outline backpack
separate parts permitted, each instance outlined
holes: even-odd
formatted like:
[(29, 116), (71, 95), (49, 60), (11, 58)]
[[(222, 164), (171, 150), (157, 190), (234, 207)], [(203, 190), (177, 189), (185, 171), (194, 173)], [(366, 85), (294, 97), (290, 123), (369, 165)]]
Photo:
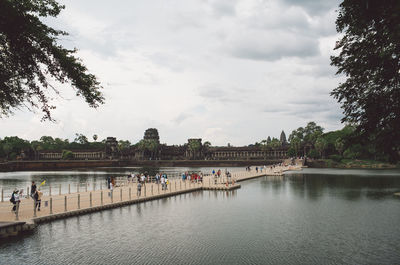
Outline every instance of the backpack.
[(15, 200), (14, 193), (13, 193), (10, 199), (10, 202), (14, 204), (15, 202)]

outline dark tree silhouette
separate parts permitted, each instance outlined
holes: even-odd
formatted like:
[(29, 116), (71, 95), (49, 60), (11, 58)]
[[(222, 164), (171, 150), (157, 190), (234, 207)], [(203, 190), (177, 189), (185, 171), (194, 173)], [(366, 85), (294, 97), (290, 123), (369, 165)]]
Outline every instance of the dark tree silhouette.
[(75, 89), (77, 96), (82, 96), (91, 107), (96, 107), (100, 104), (104, 103), (104, 99), (100, 91), (101, 87), (95, 76), (89, 73), (88, 70), (74, 54), (76, 50), (67, 50), (57, 43), (58, 37), (68, 34), (63, 31), (57, 30), (42, 23), (39, 17), (56, 17), (64, 7), (53, 0), (0, 0), (0, 116), (9, 116), (15, 109), (25, 106), (30, 110), (39, 109), (44, 113), (43, 119), (52, 120), (51, 110), (55, 108), (50, 102), (49, 89), (59, 94), (59, 90), (50, 83), (54, 80), (63, 83), (69, 83)]
[(396, 0), (345, 0), (341, 3), (336, 23), (337, 31), (343, 33), (343, 37), (338, 41), (335, 49), (340, 51), (340, 55), (331, 57), (331, 64), (338, 68), (337, 74), (345, 74), (346, 80), (330, 93), (341, 103), (345, 115), (341, 122), (349, 122), (357, 127), (356, 132), (360, 141), (376, 143), (377, 150), (390, 156), (391, 161), (398, 161), (400, 146), (400, 23), (400, 1)]

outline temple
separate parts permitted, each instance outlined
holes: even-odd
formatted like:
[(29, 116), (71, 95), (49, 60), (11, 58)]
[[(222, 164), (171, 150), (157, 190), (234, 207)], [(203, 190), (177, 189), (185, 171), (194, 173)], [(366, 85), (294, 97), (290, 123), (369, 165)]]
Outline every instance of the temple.
[[(123, 149), (119, 148), (118, 142), (115, 137), (107, 137), (104, 150), (71, 150), (74, 159), (79, 160), (99, 160), (108, 159), (131, 160), (257, 160), (280, 159), (287, 158), (287, 151), (289, 147), (283, 130), (280, 136), (279, 145), (273, 148), (267, 144), (260, 144), (236, 147), (234, 146), (213, 146), (208, 142), (202, 143), (202, 138), (190, 138), (184, 145), (174, 145), (160, 144), (158, 130), (154, 128), (148, 128), (145, 132), (142, 140), (137, 144)], [(43, 160), (57, 160), (62, 159), (62, 151), (48, 151), (44, 150), (39, 152), (38, 159)], [(267, 142), (272, 142), (269, 136)]]

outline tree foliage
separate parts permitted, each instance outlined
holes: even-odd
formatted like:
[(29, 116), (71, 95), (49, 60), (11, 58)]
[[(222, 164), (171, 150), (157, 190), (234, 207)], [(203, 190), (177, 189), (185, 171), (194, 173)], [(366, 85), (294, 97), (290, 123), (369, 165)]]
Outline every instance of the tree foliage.
[(146, 155), (147, 155), (152, 158), (155, 158), (155, 156), (157, 152), (159, 149), (159, 145), (160, 145), (157, 139), (141, 139), (136, 145), (136, 147)]
[(73, 153), (71, 151), (67, 150), (63, 150), (62, 153), (62, 159), (65, 160), (72, 160), (74, 157)]
[(301, 149), (305, 147), (305, 146), (314, 147), (316, 141), (323, 133), (323, 128), (315, 123), (316, 122), (311, 121), (305, 126), (307, 127), (300, 127), (297, 129), (292, 131), (288, 138), (290, 143), (291, 149), (293, 149), (296, 154), (297, 155)]
[(12, 113), (14, 109), (25, 106), (32, 110), (40, 108), (44, 115), (43, 119), (52, 120), (51, 110), (55, 108), (51, 103), (51, 95), (49, 90), (59, 94), (59, 90), (53, 85), (53, 81), (68, 83), (74, 88), (77, 95), (82, 96), (91, 107), (96, 107), (104, 102), (100, 85), (95, 76), (89, 73), (87, 69), (78, 58), (74, 56), (76, 49), (70, 50), (63, 47), (57, 43), (59, 37), (67, 35), (64, 31), (57, 30), (44, 24), (40, 18), (51, 16), (56, 17), (64, 7), (53, 0), (0, 0), (0, 7), (0, 116), (7, 116)]
[(400, 0), (344, 0), (340, 6), (338, 17), (336, 21), (337, 32), (343, 33), (343, 37), (338, 41), (335, 49), (341, 52), (336, 56), (331, 56), (331, 64), (337, 67), (337, 74), (342, 74), (346, 76), (346, 80), (333, 90), (332, 95), (337, 99), (344, 111), (343, 122), (349, 122), (357, 126), (358, 141), (362, 144), (372, 141), (376, 144), (376, 149), (389, 155), (392, 161), (399, 160), (400, 140), (399, 132), (400, 128)]
[(315, 148), (318, 153), (319, 153), (322, 158), (324, 157), (324, 154), (326, 149), (328, 145), (328, 143), (323, 137), (319, 137), (315, 142)]

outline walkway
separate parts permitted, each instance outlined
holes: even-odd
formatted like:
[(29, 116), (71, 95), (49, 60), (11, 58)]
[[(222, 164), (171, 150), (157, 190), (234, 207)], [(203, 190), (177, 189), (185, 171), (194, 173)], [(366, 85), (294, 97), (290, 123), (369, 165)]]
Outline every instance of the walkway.
[(251, 171), (237, 172), (232, 173), (232, 178), (223, 177), (217, 178), (211, 175), (204, 176), (203, 182), (193, 182), (176, 179), (171, 180), (167, 190), (162, 190), (161, 184), (151, 183), (146, 183), (142, 188), (140, 196), (137, 191), (137, 183), (125, 183), (123, 186), (115, 188), (112, 193), (107, 189), (99, 190), (86, 190), (73, 193), (44, 196), (42, 199), (41, 211), (34, 212), (34, 201), (30, 198), (26, 198), (21, 201), (17, 220), (15, 213), (11, 212), (12, 205), (9, 201), (9, 198), (4, 198), (0, 205), (0, 222), (20, 221), (24, 221), (28, 223), (36, 223), (92, 212), (155, 199), (196, 191), (212, 189), (230, 190), (241, 187), (237, 182), (264, 176), (282, 176), (284, 171), (291, 170), (300, 170), (301, 166), (288, 166), (284, 167), (267, 168), (266, 170), (256, 172), (254, 168)]

